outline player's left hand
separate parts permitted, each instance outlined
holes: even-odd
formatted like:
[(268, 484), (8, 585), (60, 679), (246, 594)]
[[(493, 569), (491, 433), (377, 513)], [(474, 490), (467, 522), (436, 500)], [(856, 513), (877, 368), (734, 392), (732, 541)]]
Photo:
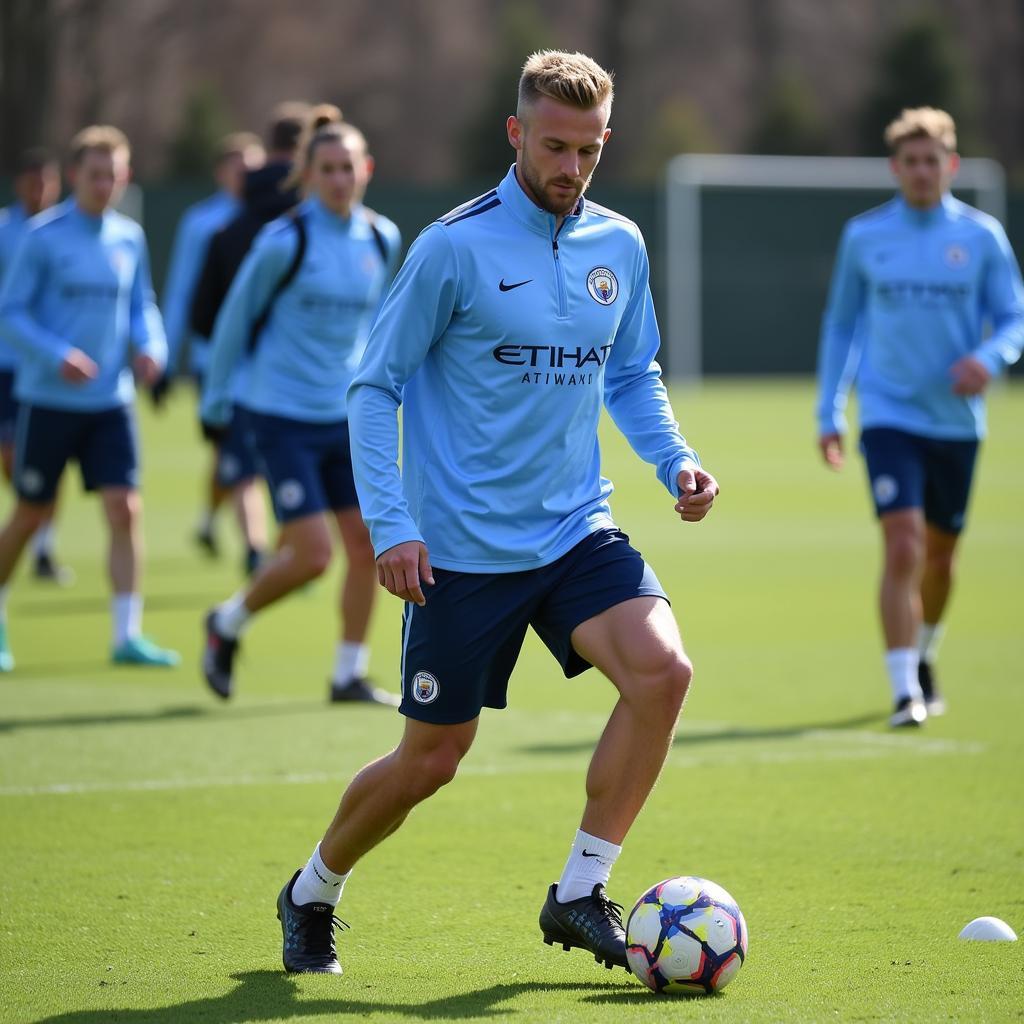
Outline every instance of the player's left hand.
[(140, 352), (133, 360), (133, 364), (136, 380), (146, 387), (151, 387), (158, 380), (162, 373), (160, 365), (149, 355)]
[(971, 396), (982, 394), (991, 379), (991, 373), (980, 360), (973, 356), (968, 355), (955, 362), (950, 370), (953, 381), (953, 392), (958, 395)]
[(684, 522), (697, 522), (703, 519), (711, 509), (714, 500), (720, 490), (717, 482), (709, 473), (699, 468), (686, 468), (681, 471), (676, 479), (680, 496), (675, 508)]

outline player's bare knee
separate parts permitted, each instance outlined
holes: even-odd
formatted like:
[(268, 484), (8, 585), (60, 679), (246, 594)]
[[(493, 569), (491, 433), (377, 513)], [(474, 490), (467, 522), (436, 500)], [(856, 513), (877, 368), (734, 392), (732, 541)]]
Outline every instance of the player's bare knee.
[(330, 544), (316, 544), (303, 553), (302, 564), (307, 578), (312, 579), (319, 577), (328, 569), (332, 556)]
[(912, 576), (921, 570), (924, 558), (924, 548), (921, 538), (912, 530), (893, 532), (887, 537), (885, 549), (886, 571), (892, 575), (901, 576)]
[(445, 743), (418, 754), (409, 764), (410, 770), (407, 776), (407, 784), (416, 801), (425, 799), (452, 781), (455, 777), (464, 752), (455, 744)]
[(927, 556), (927, 569), (932, 576), (949, 580), (953, 574), (954, 555), (952, 551), (938, 551), (936, 552), (929, 552)]
[(36, 531), (53, 511), (51, 505), (20, 501), (16, 507), (12, 520), (15, 526), (21, 533), (28, 535)]
[(128, 493), (108, 497), (104, 502), (107, 521), (112, 531), (117, 532), (130, 532), (136, 523), (141, 513), (141, 504), (133, 493)]

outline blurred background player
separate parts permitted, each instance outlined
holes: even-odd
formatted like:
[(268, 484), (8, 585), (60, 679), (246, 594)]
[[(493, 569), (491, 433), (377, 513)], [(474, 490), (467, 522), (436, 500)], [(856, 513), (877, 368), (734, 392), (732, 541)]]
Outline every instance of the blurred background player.
[(826, 463), (837, 470), (843, 464), (846, 396), (856, 379), (862, 430), (861, 443), (885, 546), (879, 603), (894, 703), (891, 726), (917, 725), (946, 709), (935, 680), (933, 664), (952, 581), (957, 541), (963, 528), (978, 445), (986, 433), (984, 393), (991, 379), (1019, 358), (1024, 340), (1024, 292), (1019, 269), (1003, 229), (993, 218), (953, 198), (948, 190), (959, 164), (954, 123), (948, 113), (931, 108), (905, 109), (885, 132), (900, 196), (848, 222), (841, 240), (820, 340), (818, 421), (820, 448)]
[(330, 683), (330, 699), (398, 705), (398, 698), (368, 683), (369, 652), (365, 639), (377, 587), (373, 548), (358, 505), (350, 457), (346, 397), (384, 290), (394, 271), (402, 240), (395, 225), (361, 205), (374, 166), (361, 132), (349, 124), (314, 127), (301, 148), (295, 179), (308, 197), (294, 212), (269, 226), (252, 245), (217, 319), (202, 405), (203, 421), (220, 426), (232, 416), (231, 385), (235, 367), (252, 343), (244, 406), (281, 526), (278, 552), (243, 590), (208, 614), (203, 670), (208, 684), (221, 698), (231, 696), (234, 659), (242, 631), (250, 617), (324, 572), (332, 559), (331, 520), (336, 524), (348, 562), (340, 596), (341, 635)]
[[(234, 218), (211, 237), (193, 297), (190, 313), (191, 328), (200, 339), (211, 339), (219, 312), (240, 265), (261, 228), (294, 207), (299, 200), (298, 190), (288, 184), (298, 143), (309, 117), (309, 104), (286, 101), (274, 108), (266, 138), (266, 163), (245, 175), (241, 208)], [(203, 433), (217, 448), (217, 482), (223, 490), (232, 492), (246, 549), (245, 570), (249, 576), (257, 570), (267, 546), (267, 530), (264, 497), (257, 483), (258, 467), (243, 409), (214, 431), (206, 424)], [(231, 393), (236, 397), (246, 392), (246, 360), (236, 364)]]
[(0, 535), (0, 671), (13, 668), (6, 627), (6, 600), (9, 581), (28, 539), (49, 514), (67, 461), (78, 461), (86, 489), (99, 492), (110, 536), (108, 569), (113, 592), (113, 662), (124, 664), (167, 666), (177, 664), (178, 654), (158, 647), (141, 634), (142, 501), (138, 490), (138, 446), (134, 410), (134, 376), (150, 387), (163, 371), (167, 351), (161, 319), (154, 301), (144, 234), (138, 224), (112, 209), (130, 178), (130, 147), (124, 133), (107, 125), (83, 129), (72, 142), (68, 176), (73, 196), (32, 221), (19, 246), (0, 295), (0, 328), (5, 342), (21, 350), (15, 393), (20, 404), (14, 470), (18, 501)]
[[(13, 184), (16, 201), (0, 212), (0, 285), (30, 218), (54, 205), (60, 197), (61, 182), (58, 162), (44, 150), (34, 149), (24, 152), (19, 158)], [(17, 412), (17, 403), (14, 396), (15, 375), (19, 359), (17, 350), (0, 339), (0, 462), (7, 481), (12, 481), (15, 424)], [(53, 581), (63, 585), (73, 583), (74, 575), (70, 568), (58, 564), (54, 554), (54, 531), (52, 518), (46, 518), (33, 537), (34, 561), (33, 571), (37, 579)]]
[[(161, 402), (176, 375), (192, 374), (201, 383), (207, 360), (208, 339), (192, 331), (190, 325), (191, 305), (212, 236), (233, 220), (242, 210), (241, 198), (247, 173), (262, 167), (266, 154), (258, 137), (248, 131), (226, 135), (220, 142), (213, 172), (218, 189), (214, 194), (189, 207), (182, 216), (174, 240), (162, 303), (168, 346), (168, 368), (154, 390), (154, 401)], [(231, 491), (220, 483), (218, 459), (215, 453), (204, 489), (207, 501), (196, 530), (196, 541), (212, 555), (218, 554), (214, 526), (215, 513)], [(243, 536), (248, 536), (246, 487), (235, 488), (235, 503)]]

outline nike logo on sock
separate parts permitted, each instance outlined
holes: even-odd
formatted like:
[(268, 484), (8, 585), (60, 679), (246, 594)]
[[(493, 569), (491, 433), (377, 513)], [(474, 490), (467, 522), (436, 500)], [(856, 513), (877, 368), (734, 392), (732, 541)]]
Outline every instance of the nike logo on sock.
[(600, 853), (590, 853), (584, 848), (582, 852), (582, 857), (601, 857)]

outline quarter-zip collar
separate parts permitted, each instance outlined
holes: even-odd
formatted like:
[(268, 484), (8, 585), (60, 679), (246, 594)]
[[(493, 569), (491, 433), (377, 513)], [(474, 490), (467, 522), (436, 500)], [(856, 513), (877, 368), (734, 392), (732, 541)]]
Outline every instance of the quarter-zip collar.
[(551, 241), (556, 237), (563, 237), (574, 229), (584, 210), (584, 197), (580, 196), (572, 213), (565, 216), (560, 230), (557, 226), (557, 219), (555, 215), (539, 207), (527, 194), (518, 180), (514, 163), (505, 178), (497, 186), (498, 197), (511, 214), (529, 229)]
[(896, 198), (896, 203), (903, 219), (909, 223), (919, 227), (932, 227), (946, 220), (953, 212), (956, 201), (949, 192), (945, 192), (937, 204), (923, 209), (911, 206), (900, 193)]

